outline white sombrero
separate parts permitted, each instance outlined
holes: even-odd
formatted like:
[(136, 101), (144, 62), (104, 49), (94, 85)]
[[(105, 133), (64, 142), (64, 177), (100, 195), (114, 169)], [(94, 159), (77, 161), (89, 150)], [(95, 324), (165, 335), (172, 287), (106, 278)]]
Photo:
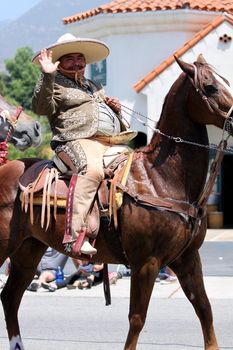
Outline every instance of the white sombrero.
[[(56, 43), (46, 48), (48, 50), (52, 50), (52, 61), (55, 62), (61, 57), (67, 54), (74, 53), (82, 53), (85, 57), (87, 64), (93, 63), (104, 59), (108, 56), (109, 52), (108, 46), (103, 42), (98, 40), (87, 38), (78, 38), (71, 34), (69, 33), (63, 35), (58, 39)], [(40, 51), (33, 57), (32, 62), (39, 65), (38, 55), (39, 57)]]

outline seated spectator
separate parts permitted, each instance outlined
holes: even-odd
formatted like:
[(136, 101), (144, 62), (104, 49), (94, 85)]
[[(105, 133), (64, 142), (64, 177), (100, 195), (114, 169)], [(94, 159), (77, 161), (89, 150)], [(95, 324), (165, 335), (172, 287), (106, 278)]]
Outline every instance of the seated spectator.
[(77, 288), (82, 289), (90, 289), (92, 286), (102, 282), (103, 280), (103, 263), (91, 263), (87, 260), (83, 260), (83, 261), (77, 259), (73, 259), (73, 261), (77, 268), (77, 271), (71, 275), (64, 279), (65, 280), (57, 284), (57, 288), (62, 288), (66, 286), (69, 289), (73, 289)]
[(5, 285), (10, 271), (10, 258), (7, 258), (4, 263), (5, 265), (5, 274), (1, 277), (0, 282), (0, 289), (4, 288)]
[(118, 279), (122, 278), (122, 273), (118, 271), (119, 272), (109, 272), (108, 277), (109, 277), (109, 281), (110, 285), (114, 284), (114, 285), (116, 284)]
[(177, 281), (177, 278), (173, 271), (167, 266), (164, 266), (160, 271), (156, 280), (156, 282), (160, 282), (162, 284), (168, 284)]
[(68, 256), (56, 251), (56, 250), (50, 247), (48, 247), (39, 264), (37, 268), (37, 275), (40, 277), (36, 280), (33, 280), (31, 284), (28, 286), (27, 290), (37, 292), (38, 288), (42, 287), (45, 289), (49, 290), (50, 292), (54, 292), (57, 288), (57, 286), (55, 282), (56, 272), (57, 267), (60, 266), (63, 270), (68, 258)]

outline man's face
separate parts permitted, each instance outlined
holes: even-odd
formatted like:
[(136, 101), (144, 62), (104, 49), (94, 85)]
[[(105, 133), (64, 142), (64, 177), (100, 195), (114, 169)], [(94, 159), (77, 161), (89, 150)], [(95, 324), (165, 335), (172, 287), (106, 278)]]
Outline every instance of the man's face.
[(83, 75), (85, 71), (86, 63), (86, 61), (84, 55), (81, 53), (73, 53), (62, 56), (60, 59), (60, 63), (61, 67), (67, 70), (75, 71), (79, 73), (79, 75)]

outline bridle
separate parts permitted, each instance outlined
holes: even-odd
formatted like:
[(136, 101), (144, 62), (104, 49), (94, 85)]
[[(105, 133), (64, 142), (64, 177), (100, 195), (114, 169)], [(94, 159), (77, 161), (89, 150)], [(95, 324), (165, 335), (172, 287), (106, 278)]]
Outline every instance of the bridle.
[(18, 106), (16, 113), (14, 117), (14, 120), (12, 120), (6, 115), (1, 115), (1, 113), (0, 112), (0, 117), (5, 121), (3, 122), (7, 122), (9, 126), (8, 127), (8, 131), (5, 139), (4, 142), (8, 142), (12, 133), (15, 129), (18, 121), (18, 119), (23, 109), (21, 106)]
[[(194, 87), (196, 91), (201, 97), (202, 99), (206, 104), (209, 110), (212, 112), (216, 111), (219, 114), (223, 117), (225, 118), (224, 126), (223, 131), (224, 129), (227, 130), (229, 132), (230, 125), (229, 125), (232, 120), (231, 114), (233, 110), (233, 105), (232, 105), (227, 113), (218, 109), (214, 106), (212, 102), (211, 97), (207, 96), (203, 91), (201, 87), (201, 85), (198, 78), (198, 72), (197, 67), (194, 62), (194, 64), (192, 65), (194, 69), (194, 76), (193, 80), (188, 74), (189, 79)], [(219, 75), (216, 73), (215, 73), (215, 74)]]
[(0, 142), (0, 165), (1, 165), (5, 164), (8, 160), (8, 142), (10, 138), (11, 134), (14, 130), (16, 126), (18, 119), (23, 109), (21, 106), (19, 106), (16, 111), (15, 117), (14, 121), (12, 121), (6, 116), (0, 116), (4, 119), (2, 120), (7, 120), (7, 121), (9, 124), (8, 132), (4, 141)]
[[(0, 117), (1, 123), (3, 128), (6, 129), (7, 127), (7, 131), (6, 136), (9, 132), (10, 129), (12, 133), (15, 130), (17, 122), (15, 121), (11, 121), (8, 117), (1, 114), (1, 111), (0, 113)], [(9, 139), (9, 136), (8, 137)], [(5, 140), (6, 142), (6, 139)]]

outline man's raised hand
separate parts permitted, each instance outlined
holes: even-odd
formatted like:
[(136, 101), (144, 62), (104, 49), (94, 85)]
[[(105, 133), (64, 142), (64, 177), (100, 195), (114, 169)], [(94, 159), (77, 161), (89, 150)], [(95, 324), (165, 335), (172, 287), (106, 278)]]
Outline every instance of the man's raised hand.
[(39, 62), (41, 66), (41, 70), (45, 73), (54, 73), (57, 69), (58, 66), (60, 62), (58, 61), (54, 63), (52, 61), (52, 51), (47, 51), (46, 49), (42, 49), (40, 54), (38, 57)]

